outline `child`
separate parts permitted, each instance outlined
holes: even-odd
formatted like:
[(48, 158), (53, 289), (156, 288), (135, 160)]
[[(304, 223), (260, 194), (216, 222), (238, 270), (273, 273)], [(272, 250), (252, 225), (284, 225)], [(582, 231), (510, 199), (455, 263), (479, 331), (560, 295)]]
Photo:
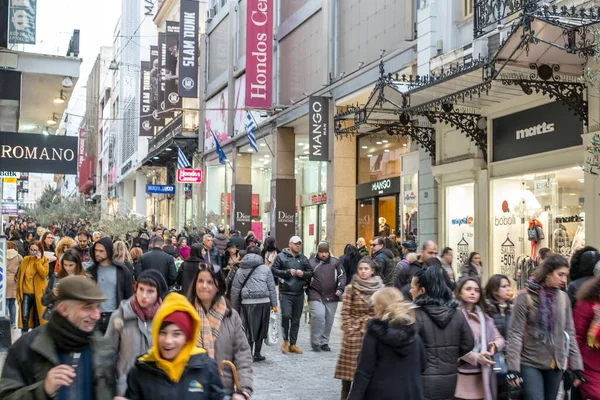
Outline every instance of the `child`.
[(186, 298), (176, 293), (171, 293), (166, 298), (154, 317), (152, 331), (153, 346), (146, 354), (139, 358), (134, 367), (130, 370), (127, 381), (128, 386), (125, 398), (132, 400), (171, 399), (184, 400), (188, 399), (203, 400), (223, 399), (225, 393), (218, 371), (216, 362), (209, 357), (205, 349), (196, 347), (196, 339), (200, 331), (200, 320), (198, 314)]
[[(407, 400), (424, 400), (424, 395), (421, 374), (424, 370), (427, 362), (424, 347), (414, 325), (415, 320), (411, 303), (403, 301), (403, 297), (399, 290), (394, 287), (385, 287), (374, 293), (371, 299), (376, 317), (368, 322), (349, 398), (351, 400), (373, 399), (384, 400), (400, 399)], [(398, 371), (403, 371), (401, 376), (402, 384), (398, 385)]]

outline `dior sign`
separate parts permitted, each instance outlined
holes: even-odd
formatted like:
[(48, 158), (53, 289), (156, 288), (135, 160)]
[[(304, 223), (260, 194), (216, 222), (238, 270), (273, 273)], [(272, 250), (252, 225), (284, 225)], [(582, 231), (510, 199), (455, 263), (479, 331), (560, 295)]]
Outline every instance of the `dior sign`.
[(232, 185), (232, 194), (233, 202), (231, 205), (231, 224), (235, 229), (245, 233), (251, 230), (251, 226), (252, 220), (251, 221), (252, 209), (252, 185), (240, 184)]
[(271, 235), (275, 237), (277, 243), (286, 244), (292, 236), (296, 235), (296, 179), (276, 179), (271, 182), (271, 221), (270, 225), (271, 231)]

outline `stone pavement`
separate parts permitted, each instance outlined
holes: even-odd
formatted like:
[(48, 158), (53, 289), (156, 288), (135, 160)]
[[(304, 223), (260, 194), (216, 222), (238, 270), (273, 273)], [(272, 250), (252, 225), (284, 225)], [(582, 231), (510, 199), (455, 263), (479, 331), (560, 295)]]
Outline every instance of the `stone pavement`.
[(268, 359), (264, 362), (254, 364), (254, 391), (253, 400), (339, 400), (341, 392), (341, 381), (333, 378), (339, 352), (341, 348), (342, 336), (340, 325), (340, 316), (341, 304), (340, 302), (330, 340), (330, 346), (333, 352), (312, 352), (310, 344), (310, 325), (305, 323), (304, 314), (302, 318), (297, 345), (305, 352), (301, 355), (291, 354), (281, 354), (280, 345), (271, 347), (264, 345), (261, 353)]

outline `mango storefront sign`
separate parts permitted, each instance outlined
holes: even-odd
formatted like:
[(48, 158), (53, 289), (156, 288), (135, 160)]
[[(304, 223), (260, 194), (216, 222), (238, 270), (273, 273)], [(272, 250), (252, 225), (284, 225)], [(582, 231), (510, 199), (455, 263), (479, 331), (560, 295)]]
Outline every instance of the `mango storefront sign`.
[(77, 175), (78, 136), (61, 136), (5, 132), (0, 132), (0, 171), (13, 171)]

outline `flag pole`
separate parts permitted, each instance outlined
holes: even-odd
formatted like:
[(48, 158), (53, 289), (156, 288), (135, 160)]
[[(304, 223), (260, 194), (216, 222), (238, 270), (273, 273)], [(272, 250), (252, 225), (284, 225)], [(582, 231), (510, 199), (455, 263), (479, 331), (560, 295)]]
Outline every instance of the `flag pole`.
[[(234, 173), (235, 173), (235, 170), (230, 160), (226, 157), (226, 163), (229, 164), (229, 165)], [(216, 138), (216, 136), (212, 130), (213, 129), (210, 129), (211, 135), (212, 135), (214, 140), (218, 140)], [(224, 150), (223, 153), (224, 155)]]
[[(260, 132), (260, 128), (258, 123), (257, 122), (252, 113), (251, 110), (246, 110), (253, 120), (256, 126), (258, 131)], [(263, 139), (269, 150), (273, 158), (275, 157), (275, 155), (270, 146), (268, 142), (267, 140), (266, 142), (266, 138), (263, 134), (262, 140)]]

